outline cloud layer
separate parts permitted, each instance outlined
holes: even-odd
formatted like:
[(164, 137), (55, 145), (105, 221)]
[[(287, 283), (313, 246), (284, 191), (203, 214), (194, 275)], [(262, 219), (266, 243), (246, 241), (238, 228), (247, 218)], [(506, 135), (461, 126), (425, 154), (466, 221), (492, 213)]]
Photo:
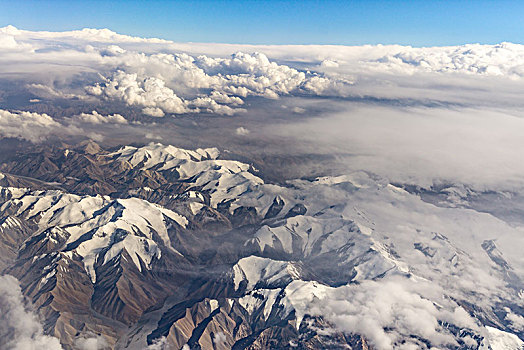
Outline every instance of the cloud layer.
[[(249, 96), (259, 96), (271, 99), (277, 99), (282, 95), (301, 93), (320, 94), (330, 86), (330, 80), (313, 73), (306, 73), (271, 61), (262, 53), (247, 54), (239, 52), (226, 59), (203, 56), (194, 57), (184, 54), (156, 54), (148, 56), (141, 56), (143, 63), (147, 63), (147, 67), (140, 66), (127, 68), (127, 72), (119, 69), (101, 82), (85, 88), (88, 94), (110, 100), (120, 100), (127, 104), (143, 107), (144, 114), (161, 117), (166, 113), (173, 114), (196, 113), (203, 112), (230, 115), (246, 110), (238, 107), (244, 103), (243, 99)], [(120, 54), (131, 62), (136, 60), (136, 53), (126, 54), (124, 50)], [(201, 93), (206, 90), (211, 91), (207, 94)]]
[(44, 113), (39, 113), (23, 111), (11, 111), (0, 109), (0, 137), (17, 138), (36, 143), (47, 140), (51, 137), (59, 137), (86, 136), (96, 140), (101, 140), (102, 136), (92, 131), (87, 131), (83, 126), (90, 125), (111, 124), (122, 125), (129, 123), (123, 116), (116, 114), (106, 116), (94, 111), (90, 113), (83, 113), (59, 120)]
[(20, 138), (30, 141), (41, 141), (54, 134), (58, 134), (69, 131), (62, 125), (46, 114), (33, 113), (24, 111), (18, 112), (12, 112), (5, 110), (0, 110), (0, 134), (4, 137)]
[[(361, 334), (378, 349), (388, 350), (393, 349), (419, 349), (427, 347), (418, 339), (426, 339), (434, 346), (445, 348), (451, 346), (458, 346), (455, 337), (442, 325), (444, 321), (462, 328), (481, 331), (479, 327), (464, 309), (446, 299), (443, 292), (435, 284), (398, 276), (392, 276), (379, 281), (364, 281), (360, 284), (332, 288), (300, 281), (293, 282), (286, 289), (289, 301), (301, 314), (324, 315), (340, 329), (349, 333)], [(479, 345), (471, 338), (465, 338), (464, 341)], [(433, 300), (438, 300), (440, 304), (435, 304)], [(431, 295), (429, 300), (426, 294)]]
[[(522, 131), (520, 119), (524, 111), (524, 46), (507, 43), (492, 45), (471, 44), (451, 47), (414, 48), (407, 46), (264, 46), (209, 44), (185, 44), (156, 39), (143, 39), (95, 29), (57, 33), (24, 31), (10, 26), (0, 29), (0, 79), (16, 83), (28, 92), (27, 101), (33, 112), (17, 112), (26, 109), (0, 106), (0, 135), (42, 141), (53, 135), (84, 135), (88, 129), (93, 138), (107, 137), (109, 129), (101, 126), (139, 127), (138, 120), (144, 129), (138, 134), (159, 137), (157, 131), (148, 130), (155, 123), (164, 123), (165, 132), (176, 127), (164, 121), (172, 116), (204, 114), (208, 116), (244, 118), (245, 122), (229, 125), (225, 122), (217, 128), (238, 140), (286, 139), (299, 152), (341, 156), (351, 170), (369, 170), (396, 181), (427, 185), (440, 181), (461, 181), (481, 189), (491, 187), (514, 189), (524, 184), (521, 175), (524, 170), (517, 160), (524, 146), (519, 136)], [(44, 114), (33, 105), (82, 106), (81, 112), (63, 112), (60, 119), (50, 112)], [(275, 103), (275, 99), (285, 99), (285, 109)], [(265, 120), (259, 124), (252, 122), (253, 115)]]

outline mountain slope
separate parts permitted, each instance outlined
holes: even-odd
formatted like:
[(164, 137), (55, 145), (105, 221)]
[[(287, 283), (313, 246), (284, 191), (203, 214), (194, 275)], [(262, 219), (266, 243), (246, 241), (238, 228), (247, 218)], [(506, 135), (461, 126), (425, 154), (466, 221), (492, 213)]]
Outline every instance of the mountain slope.
[[(524, 338), (521, 319), (524, 312), (522, 279), (524, 264), (517, 248), (524, 236), (522, 230), (491, 215), (466, 208), (437, 206), (415, 194), (363, 172), (311, 180), (295, 180), (280, 184), (266, 184), (251, 166), (234, 160), (222, 160), (216, 149), (190, 151), (158, 144), (105, 151), (92, 143), (77, 148), (55, 149), (48, 154), (50, 173), (35, 172), (34, 162), (2, 165), (10, 174), (0, 175), (0, 253), (3, 272), (18, 277), (23, 291), (43, 319), (45, 333), (58, 337), (66, 349), (75, 348), (77, 338), (102, 335), (111, 349), (143, 349), (150, 345), (209, 349), (314, 348), (394, 349), (401, 348), (497, 349), (497, 344), (520, 344), (517, 337)], [(78, 168), (80, 158), (91, 165)], [(88, 193), (104, 189), (103, 195)]]

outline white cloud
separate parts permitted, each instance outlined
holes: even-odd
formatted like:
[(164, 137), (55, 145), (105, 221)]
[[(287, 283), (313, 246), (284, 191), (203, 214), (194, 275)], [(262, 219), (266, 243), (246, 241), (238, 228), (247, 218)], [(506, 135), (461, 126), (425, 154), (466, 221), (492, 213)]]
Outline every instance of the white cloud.
[[(385, 350), (394, 349), (420, 349), (426, 346), (416, 338), (429, 340), (433, 346), (444, 347), (457, 344), (453, 335), (444, 327), (440, 326), (439, 321), (448, 322), (462, 328), (467, 328), (480, 331), (474, 320), (460, 307), (444, 297), (443, 291), (435, 284), (398, 276), (392, 276), (376, 281), (367, 280), (357, 284), (333, 288), (309, 282), (294, 281), (286, 289), (285, 304), (290, 303), (297, 312), (299, 318), (305, 314), (316, 315), (323, 315), (339, 329), (349, 333), (360, 334), (370, 341), (377, 349)], [(436, 305), (433, 300), (439, 301)]]
[(214, 100), (210, 97), (199, 97), (189, 102), (190, 106), (196, 108), (192, 111), (200, 112), (202, 110), (206, 111), (210, 113), (214, 113), (222, 115), (228, 115), (230, 116), (240, 112), (246, 112), (246, 110), (241, 108), (232, 108), (226, 105), (219, 104)]
[(96, 111), (93, 111), (89, 114), (83, 113), (79, 115), (72, 117), (72, 121), (76, 122), (94, 124), (105, 124), (109, 123), (120, 124), (127, 124), (127, 121), (122, 115), (118, 114), (109, 115), (105, 116), (100, 114)]
[(524, 187), (524, 166), (514, 160), (520, 159), (524, 144), (521, 136), (524, 131), (524, 119), (513, 114), (512, 110), (467, 108), (377, 106), (362, 104), (342, 104), (340, 112), (322, 114), (317, 118), (286, 125), (278, 125), (265, 132), (288, 138), (294, 138), (309, 145), (308, 150), (347, 157), (339, 161), (352, 171), (368, 170), (394, 182), (418, 184), (425, 187), (441, 181), (468, 184), (478, 190), (494, 189), (509, 190)]
[(49, 336), (43, 334), (42, 326), (39, 322), (37, 316), (25, 308), (23, 295), (17, 280), (13, 277), (8, 275), (2, 275), (0, 279), (0, 348), (14, 350), (36, 350), (40, 349), (57, 350), (61, 350), (62, 348), (57, 338)]
[(147, 133), (143, 136), (147, 139), (150, 140), (162, 140), (162, 137), (158, 135), (151, 133)]
[(107, 349), (109, 345), (104, 337), (99, 335), (93, 334), (89, 334), (76, 338), (74, 344), (76, 349), (81, 350), (98, 350)]
[(49, 86), (41, 84), (28, 84), (28, 90), (39, 97), (53, 99), (51, 98), (68, 99), (75, 99), (73, 98), (83, 99), (85, 96), (68, 93), (65, 93), (57, 90)]
[(103, 124), (123, 125), (128, 124), (127, 120), (120, 114), (115, 114), (106, 116), (94, 111), (89, 114), (83, 113), (69, 118), (65, 118), (59, 121), (46, 114), (24, 111), (9, 111), (0, 109), (0, 137), (6, 137), (22, 139), (35, 143), (43, 142), (51, 137), (76, 136), (86, 136), (96, 141), (101, 141), (105, 138), (99, 132), (85, 129), (84, 127), (89, 125), (96, 126)]
[(0, 135), (4, 137), (8, 137), (24, 139), (30, 141), (37, 142), (42, 141), (52, 135), (64, 133), (69, 135), (81, 133), (79, 129), (73, 126), (67, 127), (59, 123), (46, 114), (33, 113), (24, 111), (12, 112), (0, 109)]
[(510, 322), (510, 327), (515, 330), (518, 331), (523, 331), (524, 329), (524, 317), (520, 315), (514, 313), (508, 308), (503, 308), (506, 313), (505, 319)]
[(240, 105), (244, 103), (244, 102), (240, 97), (234, 96), (230, 96), (224, 93), (215, 90), (211, 93), (210, 98), (216, 102), (218, 103), (227, 104)]
[(22, 51), (31, 52), (33, 49), (32, 45), (24, 43), (19, 43), (15, 38), (12, 32), (10, 34), (7, 30), (3, 32), (0, 28), (0, 46), (3, 51), (11, 51), (18, 52)]
[(237, 135), (244, 136), (248, 135), (250, 132), (250, 130), (246, 129), (247, 128), (241, 126), (241, 127), (236, 128), (235, 132)]
[(136, 73), (128, 74), (122, 71), (117, 71), (111, 78), (107, 79), (104, 83), (86, 87), (86, 91), (91, 95), (100, 96), (108, 100), (115, 99), (124, 101), (126, 104), (131, 105), (143, 106), (142, 112), (147, 115), (158, 117), (162, 117), (167, 113), (171, 114), (196, 113), (203, 111), (210, 113), (225, 115), (232, 115), (246, 110), (239, 108), (232, 108), (226, 104), (239, 105), (244, 102), (238, 97), (231, 96), (215, 90), (208, 96), (202, 96), (191, 99), (185, 99), (180, 97), (170, 88), (166, 86), (166, 82), (160, 78), (150, 77), (140, 79)]
[(106, 80), (103, 84), (87, 87), (87, 92), (93, 95), (98, 95), (108, 99), (116, 99), (121, 100), (130, 105), (135, 105), (152, 108), (158, 108), (168, 113), (187, 113), (189, 110), (185, 102), (175, 94), (173, 90), (165, 86), (165, 82), (160, 79), (152, 77), (141, 79), (136, 73), (128, 74), (122, 71), (117, 71), (111, 78)]
[(153, 343), (154, 344), (149, 345), (147, 349), (150, 350), (170, 350), (170, 346), (167, 343), (167, 338), (164, 336), (160, 338), (155, 340)]
[(156, 117), (162, 117), (166, 114), (164, 112), (161, 108), (155, 107), (146, 107), (142, 109), (142, 111), (143, 113), (149, 116)]
[(28, 36), (37, 39), (45, 39), (72, 40), (76, 41), (83, 40), (98, 42), (106, 42), (110, 43), (119, 42), (132, 43), (143, 42), (151, 44), (160, 43), (169, 43), (165, 40), (152, 38), (150, 39), (118, 34), (108, 29), (99, 29), (85, 28), (81, 30), (77, 30), (62, 32), (50, 32), (44, 31), (34, 32), (18, 29), (11, 25), (5, 26), (7, 27), (0, 28), (0, 32), (18, 37), (26, 37)]

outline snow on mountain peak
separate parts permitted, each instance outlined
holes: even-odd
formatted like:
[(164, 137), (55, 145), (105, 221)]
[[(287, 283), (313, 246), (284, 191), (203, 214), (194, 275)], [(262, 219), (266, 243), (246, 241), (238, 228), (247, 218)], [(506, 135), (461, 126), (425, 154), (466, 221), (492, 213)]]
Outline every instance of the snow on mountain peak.
[(102, 257), (104, 264), (119, 254), (125, 249), (131, 257), (137, 268), (141, 271), (141, 267), (138, 257), (148, 268), (154, 258), (160, 258), (160, 249), (154, 239), (154, 235), (158, 235), (165, 247), (180, 255), (172, 245), (168, 233), (168, 226), (177, 225), (182, 228), (186, 226), (188, 222), (185, 217), (173, 211), (137, 198), (111, 200), (100, 196), (80, 196), (62, 193), (58, 191), (39, 191), (31, 192), (27, 191), (20, 197), (9, 200), (3, 204), (2, 208), (7, 208), (11, 206), (17, 208), (16, 217), (10, 218), (11, 222), (19, 217), (26, 220), (34, 219), (40, 228), (36, 234), (54, 228), (61, 228), (68, 236), (63, 246), (64, 251), (73, 250), (83, 258), (85, 267), (92, 280), (96, 281), (95, 263)]
[(181, 164), (185, 161), (193, 161), (197, 162), (207, 159), (215, 160), (219, 155), (219, 151), (215, 148), (212, 148), (191, 150), (187, 150), (175, 147), (171, 145), (166, 146), (159, 143), (149, 143), (151, 144), (139, 148), (130, 146), (126, 146), (113, 153), (109, 154), (109, 157), (113, 157), (127, 161), (134, 167), (140, 164), (143, 169), (149, 169), (160, 164), (163, 164), (162, 168), (164, 170), (173, 168)]

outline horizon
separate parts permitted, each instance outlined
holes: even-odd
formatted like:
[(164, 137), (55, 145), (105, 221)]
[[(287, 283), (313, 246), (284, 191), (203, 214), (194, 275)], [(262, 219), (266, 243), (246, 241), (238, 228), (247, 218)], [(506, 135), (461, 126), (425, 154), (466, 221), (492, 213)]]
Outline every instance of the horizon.
[[(34, 33), (66, 33), (81, 32), (85, 30), (93, 30), (102, 31), (107, 30), (116, 35), (132, 38), (147, 40), (158, 40), (167, 43), (211, 46), (215, 45), (222, 46), (238, 46), (239, 48), (246, 47), (323, 47), (396, 47), (394, 46), (418, 49), (442, 48), (451, 47), (458, 47), (471, 45), (490, 46), (494, 46), (506, 44), (524, 46), (524, 43), (513, 42), (509, 41), (503, 41), (490, 43), (472, 42), (466, 42), (461, 44), (439, 45), (425, 45), (397, 44), (393, 43), (387, 44), (378, 43), (374, 44), (367, 43), (359, 44), (331, 44), (327, 43), (323, 44), (313, 43), (309, 44), (291, 43), (241, 43), (219, 42), (193, 41), (177, 41), (158, 36), (147, 36), (133, 35), (106, 27), (86, 27), (74, 29), (60, 30), (32, 30), (10, 24), (0, 26), (0, 30), (10, 28), (23, 32)], [(107, 42), (112, 41), (108, 38)]]
[(9, 25), (26, 30), (59, 32), (92, 28), (106, 28), (112, 31), (133, 36), (164, 39), (176, 42), (235, 44), (246, 45), (340, 45), (344, 46), (383, 45), (397, 45), (418, 47), (455, 46), (467, 44), (479, 44), (490, 45), (506, 42), (524, 44), (523, 25), (524, 3), (513, 1), (478, 1), (473, 4), (467, 1), (444, 2), (440, 1), (352, 1), (348, 2), (322, 1), (201, 1), (185, 2), (177, 1), (125, 2), (120, 0), (91, 2), (85, 1), (69, 2), (58, 0), (50, 3), (38, 1), (12, 2), (0, 0), (0, 28)]

